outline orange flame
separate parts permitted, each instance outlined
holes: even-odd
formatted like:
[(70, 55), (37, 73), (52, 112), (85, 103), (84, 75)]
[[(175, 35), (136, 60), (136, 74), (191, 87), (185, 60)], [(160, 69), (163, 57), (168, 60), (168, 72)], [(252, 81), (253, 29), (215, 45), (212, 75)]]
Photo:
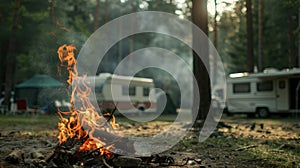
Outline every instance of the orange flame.
[[(89, 88), (86, 80), (86, 75), (79, 76), (76, 66), (76, 60), (74, 54), (75, 47), (71, 45), (63, 45), (58, 48), (57, 52), (61, 63), (61, 66), (65, 67), (68, 72), (68, 77), (67, 82), (70, 87), (72, 84), (72, 91), (70, 95), (70, 102), (72, 105), (68, 112), (64, 112), (60, 111), (58, 112), (60, 120), (58, 124), (59, 132), (58, 140), (59, 138), (59, 145), (69, 140), (74, 138), (80, 140), (86, 140), (78, 150), (83, 151), (95, 150), (99, 149), (99, 153), (108, 157), (109, 157), (113, 154), (109, 150), (113, 145), (108, 145), (101, 141), (100, 137), (94, 138), (93, 134), (95, 130), (106, 130), (105, 124), (107, 123), (105, 116), (111, 114), (99, 115), (95, 108), (89, 100), (89, 96), (91, 92), (91, 88)], [(111, 115), (112, 119), (110, 122), (111, 127), (115, 129), (119, 127), (115, 122), (115, 118)], [(74, 105), (75, 101), (75, 96), (79, 101), (81, 109), (76, 109)], [(87, 125), (91, 130), (84, 130), (82, 125)], [(68, 118), (62, 116), (67, 114)]]

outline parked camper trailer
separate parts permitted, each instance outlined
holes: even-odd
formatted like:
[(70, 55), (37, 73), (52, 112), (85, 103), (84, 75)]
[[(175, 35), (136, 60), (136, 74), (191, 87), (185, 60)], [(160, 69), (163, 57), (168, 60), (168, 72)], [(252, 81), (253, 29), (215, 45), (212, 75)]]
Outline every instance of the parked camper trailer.
[[(103, 73), (94, 77), (89, 77), (95, 79), (95, 93), (99, 106), (102, 111), (111, 111), (117, 106), (118, 111), (125, 113), (147, 113), (156, 112), (156, 96), (154, 90), (152, 91), (150, 90), (154, 89), (154, 84), (153, 79), (147, 78), (134, 77), (114, 75), (106, 73)], [(126, 83), (130, 83), (130, 85), (126, 87)]]
[(230, 75), (227, 81), (227, 100), (226, 104), (228, 113), (239, 113), (256, 114), (260, 117), (264, 118), (271, 114), (286, 114), (295, 112), (299, 112), (300, 106), (299, 96), (300, 84), (300, 69), (293, 69), (289, 70), (285, 70), (281, 71), (273, 70), (268, 70), (261, 73), (238, 73)]

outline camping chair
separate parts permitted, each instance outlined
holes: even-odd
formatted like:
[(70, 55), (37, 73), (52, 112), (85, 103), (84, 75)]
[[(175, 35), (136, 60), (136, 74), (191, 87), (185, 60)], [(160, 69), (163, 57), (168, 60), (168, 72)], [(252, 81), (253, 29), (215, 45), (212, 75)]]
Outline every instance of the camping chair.
[(18, 99), (16, 100), (17, 108), (17, 112), (24, 113), (22, 112), (27, 112), (28, 111), (27, 106), (27, 100), (25, 99)]
[(36, 114), (37, 114), (38, 110), (37, 108), (29, 108), (27, 102), (27, 100), (25, 99), (17, 99), (16, 102), (17, 108), (17, 112), (20, 113)]

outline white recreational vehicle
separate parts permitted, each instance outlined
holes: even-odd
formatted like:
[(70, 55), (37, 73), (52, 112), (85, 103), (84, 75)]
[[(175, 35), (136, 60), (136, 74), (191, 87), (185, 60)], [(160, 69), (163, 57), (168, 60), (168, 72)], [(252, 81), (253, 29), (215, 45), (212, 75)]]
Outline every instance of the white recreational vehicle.
[(275, 113), (280, 114), (284, 114), (296, 112), (299, 112), (300, 107), (300, 103), (299, 99), (300, 95), (300, 69), (294, 69), (279, 71), (274, 69), (270, 69), (260, 73), (242, 73), (230, 74), (227, 80), (227, 99), (226, 104), (228, 113), (245, 113), (254, 115), (256, 114), (260, 117), (266, 117), (270, 114)]
[[(152, 91), (150, 90), (154, 89), (154, 84), (153, 79), (147, 78), (134, 77), (114, 75), (106, 73), (101, 73), (100, 75), (91, 77), (95, 79), (95, 93), (100, 109), (105, 112), (110, 112), (117, 106), (118, 111), (125, 113), (147, 113), (156, 112), (156, 96), (154, 90)], [(128, 82), (130, 84), (128, 87)]]

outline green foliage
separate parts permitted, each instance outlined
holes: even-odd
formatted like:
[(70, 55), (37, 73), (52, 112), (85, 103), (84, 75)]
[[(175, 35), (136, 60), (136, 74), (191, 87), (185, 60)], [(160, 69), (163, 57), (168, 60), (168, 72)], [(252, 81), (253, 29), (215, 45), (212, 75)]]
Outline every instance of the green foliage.
[[(294, 56), (291, 50), (291, 46), (298, 44), (297, 40), (292, 42), (289, 35), (291, 32), (293, 36), (297, 37), (299, 31), (297, 27), (298, 11), (300, 5), (299, 0), (270, 0), (266, 1), (263, 1), (263, 69), (266, 68), (273, 67), (279, 69), (288, 68), (292, 66), (291, 58)], [(246, 27), (245, 5), (243, 1), (237, 1), (237, 2), (233, 11), (227, 11), (221, 14), (220, 20), (218, 24), (219, 28), (218, 43), (219, 53), (225, 63), (226, 73), (240, 72), (248, 70), (246, 65), (247, 61), (246, 54), (247, 50)], [(257, 65), (258, 55), (258, 1), (253, 1), (253, 17), (254, 39), (254, 47), (255, 65)]]
[[(79, 51), (82, 46), (87, 39), (94, 31), (96, 6), (97, 0), (67, 0), (63, 1), (53, 0), (49, 1), (25, 0), (21, 2), (17, 34), (17, 42), (14, 52), (16, 59), (16, 83), (22, 82), (35, 74), (45, 73), (57, 78), (65, 79), (65, 76), (59, 77), (57, 70), (59, 64), (56, 51), (59, 46), (66, 43), (75, 45)], [(293, 32), (295, 36), (299, 35), (300, 30), (294, 27), (290, 28), (287, 26), (291, 21), (295, 22), (298, 16), (299, 0), (270, 0), (263, 1), (264, 7), (264, 15), (263, 68), (269, 67), (282, 68), (290, 67), (291, 43), (289, 40), (289, 33)], [(246, 35), (245, 0), (241, 0), (236, 2), (234, 9), (220, 14), (220, 18), (218, 22), (218, 49), (225, 66), (226, 73), (246, 71), (246, 56), (247, 42)], [(131, 52), (130, 47), (135, 50), (150, 46), (161, 47), (176, 53), (191, 65), (192, 62), (190, 49), (175, 39), (154, 33), (145, 33), (124, 39), (111, 48), (105, 57), (99, 68), (99, 72), (112, 72), (119, 62)], [(98, 28), (111, 20), (128, 13), (147, 10), (162, 11), (172, 13), (177, 13), (181, 11), (185, 18), (190, 18), (191, 1), (188, 0), (179, 6), (175, 0), (124, 0), (116, 1), (100, 0), (99, 3), (100, 8), (97, 22)], [(2, 62), (0, 70), (0, 79), (5, 75), (5, 59), (11, 35), (14, 1), (2, 1), (0, 5), (0, 61)], [(254, 52), (257, 60), (257, 33), (258, 29), (257, 12), (257, 2), (253, 0)], [(150, 76), (152, 72), (145, 71), (143, 75)], [(168, 77), (158, 82), (164, 84)], [(133, 38), (133, 46), (131, 46), (130, 38)], [(53, 1), (53, 6), (49, 3)]]
[(233, 11), (227, 11), (223, 13), (220, 19), (219, 28), (219, 34), (218, 38), (219, 38), (218, 44), (219, 48), (219, 53), (225, 63), (225, 68), (228, 74), (229, 73), (243, 71), (247, 70), (247, 63), (246, 59), (247, 51), (246, 26), (245, 2), (243, 1), (238, 1)]
[[(17, 46), (14, 51), (17, 61), (17, 66), (16, 70), (17, 78), (17, 84), (28, 77), (38, 73), (47, 73), (53, 76), (56, 76), (58, 60), (56, 56), (56, 49), (61, 45), (66, 43), (75, 45), (79, 51), (81, 47), (94, 30), (96, 4), (96, 0), (89, 1), (73, 0), (60, 1), (56, 0), (47, 1), (27, 0), (21, 2), (19, 17), (17, 36)], [(169, 1), (143, 1), (139, 0), (131, 1), (114, 1), (100, 0), (100, 8), (97, 22), (99, 27), (111, 20), (128, 13), (145, 10), (157, 10), (174, 13), (177, 8), (175, 2)], [(9, 42), (13, 15), (13, 11), (14, 3), (10, 1), (5, 1), (0, 4), (0, 20), (3, 26), (0, 27), (0, 40), (2, 55), (1, 60), (5, 61), (6, 49)], [(121, 58), (128, 55), (130, 46), (128, 45), (129, 39), (125, 39), (123, 44), (121, 54), (116, 50), (108, 54), (108, 57), (114, 58), (116, 54)], [(153, 43), (150, 36), (144, 38), (138, 38), (138, 41), (134, 41), (134, 50), (139, 46), (146, 46), (150, 43)], [(111, 66), (102, 68), (106, 71), (112, 71)], [(115, 64), (110, 61), (118, 59), (106, 59), (110, 63), (105, 62), (104, 64)], [(5, 73), (5, 69), (1, 68), (1, 73)]]
[[(57, 48), (63, 44), (72, 44), (76, 46), (78, 53), (85, 42), (95, 29), (120, 16), (134, 12), (149, 10), (160, 11), (175, 13), (176, 10), (183, 10), (188, 11), (188, 6), (183, 9), (179, 9), (175, 1), (169, 0), (153, 0), (149, 1), (137, 0), (122, 0), (118, 1), (98, 0), (67, 0), (63, 1), (55, 0), (44, 1), (32, 0), (24, 0), (20, 2), (20, 9), (18, 15), (18, 28), (16, 36), (17, 42), (13, 52), (16, 58), (15, 69), (15, 84), (25, 81), (36, 74), (47, 74), (63, 82), (67, 77), (67, 73), (63, 71), (59, 73), (58, 69), (59, 65), (59, 61), (57, 57)], [(189, 48), (181, 43), (180, 41), (166, 36), (153, 33), (144, 33), (127, 38), (114, 45), (105, 56), (99, 67), (99, 72), (113, 72), (118, 63), (132, 51), (146, 47), (152, 46), (165, 48), (172, 51), (181, 56), (191, 65), (191, 52)], [(5, 1), (0, 3), (0, 60), (2, 63), (0, 68), (0, 83), (5, 81), (1, 79), (5, 77), (5, 65), (7, 50), (10, 41), (14, 7), (14, 1)], [(160, 75), (156, 83), (161, 88), (166, 88), (174, 101), (177, 102), (179, 89), (174, 80), (170, 75), (165, 76)], [(143, 76), (153, 77), (154, 71), (144, 71)], [(95, 16), (97, 9), (97, 2), (99, 2), (99, 15)]]

